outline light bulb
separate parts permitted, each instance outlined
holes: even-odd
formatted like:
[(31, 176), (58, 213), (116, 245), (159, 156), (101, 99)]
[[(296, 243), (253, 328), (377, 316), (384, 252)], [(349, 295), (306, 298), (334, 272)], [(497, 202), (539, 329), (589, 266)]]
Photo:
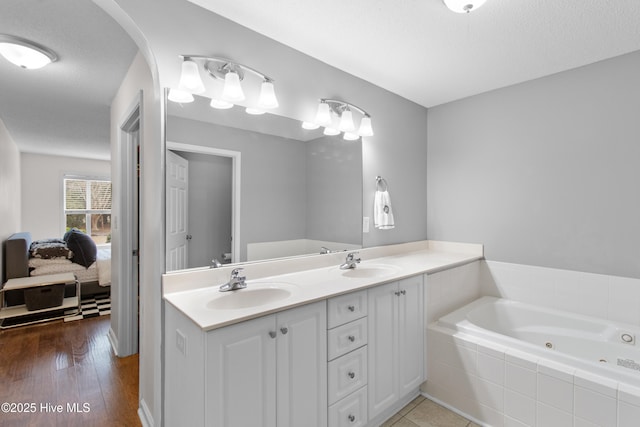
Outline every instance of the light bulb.
[(318, 129), (320, 127), (318, 124), (310, 122), (303, 121), (302, 126), (303, 129), (312, 130)]
[(347, 108), (342, 112), (339, 126), (339, 130), (343, 131), (344, 132), (351, 132), (355, 130), (355, 126), (353, 121), (352, 112)]
[(258, 105), (260, 108), (267, 109), (278, 108), (279, 104), (275, 94), (274, 85), (272, 81), (266, 80), (262, 82)]
[(321, 102), (318, 106), (317, 115), (316, 113), (315, 123), (321, 126), (331, 126), (332, 121), (329, 104), (325, 102)]
[(372, 127), (371, 117), (369, 116), (364, 116), (361, 121), (361, 123), (358, 131), (358, 135), (363, 136), (373, 136), (374, 134)]
[(468, 13), (475, 10), (479, 8), (484, 4), (486, 0), (443, 0), (444, 4), (452, 11), (458, 13)]
[(229, 109), (231, 108), (235, 105), (232, 103), (217, 99), (211, 99), (210, 105), (212, 108), (219, 109)]
[(239, 75), (234, 71), (230, 71), (226, 73), (224, 86), (222, 94), (222, 99), (226, 101), (233, 102), (243, 101), (245, 98), (240, 82)]
[(323, 132), (325, 135), (332, 136), (340, 134), (340, 131), (334, 128), (326, 127)]
[(168, 100), (173, 102), (180, 103), (189, 103), (194, 101), (194, 97), (191, 93), (176, 89), (169, 89)]
[(205, 92), (205, 87), (200, 76), (197, 63), (189, 58), (185, 58), (182, 64), (181, 75), (179, 83), (179, 90), (189, 92), (195, 94), (199, 94)]

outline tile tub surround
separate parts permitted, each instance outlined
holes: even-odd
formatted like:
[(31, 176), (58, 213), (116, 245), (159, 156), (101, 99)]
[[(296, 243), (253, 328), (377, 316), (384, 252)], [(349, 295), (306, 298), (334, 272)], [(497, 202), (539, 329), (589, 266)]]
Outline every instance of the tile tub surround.
[(218, 291), (219, 285), (228, 281), (232, 266), (215, 269), (193, 269), (163, 275), (163, 298), (204, 330), (210, 330), (335, 296), (424, 273), (429, 274), (470, 263), (482, 258), (482, 245), (428, 241), (416, 242), (362, 249), (358, 251), (362, 261), (355, 270), (363, 271), (369, 266), (384, 266), (393, 267), (383, 276), (371, 277), (350, 275), (337, 267), (345, 260), (347, 252), (343, 252), (245, 264), (243, 273), (247, 278), (248, 288), (252, 283), (281, 283), (293, 285), (292, 295), (284, 300), (244, 309), (212, 310), (206, 307), (206, 302), (224, 295)]
[(432, 324), (427, 331), (429, 375), (425, 390), (429, 397), (466, 417), (495, 427), (504, 426), (535, 426), (546, 427), (585, 426), (637, 427), (640, 416), (640, 388), (635, 387), (510, 348), (506, 347), (462, 333), (456, 333)]

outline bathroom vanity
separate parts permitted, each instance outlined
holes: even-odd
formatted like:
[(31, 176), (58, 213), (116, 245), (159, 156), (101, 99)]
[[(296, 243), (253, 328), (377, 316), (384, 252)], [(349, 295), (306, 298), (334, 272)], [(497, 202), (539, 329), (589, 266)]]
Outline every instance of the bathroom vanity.
[(347, 253), (336, 253), (243, 265), (248, 287), (237, 291), (219, 292), (219, 286), (228, 281), (231, 268), (188, 270), (163, 276), (165, 308), (165, 418), (167, 425), (218, 426), (357, 426), (378, 425), (417, 395), (424, 379), (425, 279), (427, 274), (472, 262), (482, 257), (482, 246), (425, 241), (360, 250), (361, 263), (352, 269), (339, 269)]

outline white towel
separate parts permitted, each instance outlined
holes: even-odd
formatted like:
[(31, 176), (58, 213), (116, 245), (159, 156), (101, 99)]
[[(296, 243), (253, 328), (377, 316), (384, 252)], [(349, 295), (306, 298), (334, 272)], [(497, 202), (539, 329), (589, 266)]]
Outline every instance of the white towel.
[(374, 208), (374, 227), (382, 230), (394, 228), (394, 220), (390, 198), (388, 191), (375, 191)]

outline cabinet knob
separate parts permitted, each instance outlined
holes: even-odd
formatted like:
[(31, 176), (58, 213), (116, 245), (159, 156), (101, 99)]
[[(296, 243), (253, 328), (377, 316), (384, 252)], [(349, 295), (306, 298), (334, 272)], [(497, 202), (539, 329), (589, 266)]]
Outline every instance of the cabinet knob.
[(356, 341), (355, 340), (355, 336), (351, 335), (349, 337), (348, 335), (348, 340), (352, 342)]
[(348, 417), (348, 420), (353, 423), (355, 421), (356, 417), (354, 415), (350, 414)]
[(269, 331), (269, 336), (272, 338), (276, 338), (277, 334), (275, 331)]
[(351, 305), (349, 305), (348, 308), (349, 311), (354, 312), (355, 310), (355, 306)]
[(395, 291), (394, 293), (396, 296), (400, 296), (400, 292), (399, 291)]
[(287, 334), (288, 332), (288, 328), (286, 327), (281, 327), (280, 330), (282, 334)]
[(406, 295), (406, 290), (402, 290), (399, 292), (403, 295)]
[(353, 372), (349, 372), (348, 374), (349, 378), (354, 379), (355, 377), (355, 373)]

